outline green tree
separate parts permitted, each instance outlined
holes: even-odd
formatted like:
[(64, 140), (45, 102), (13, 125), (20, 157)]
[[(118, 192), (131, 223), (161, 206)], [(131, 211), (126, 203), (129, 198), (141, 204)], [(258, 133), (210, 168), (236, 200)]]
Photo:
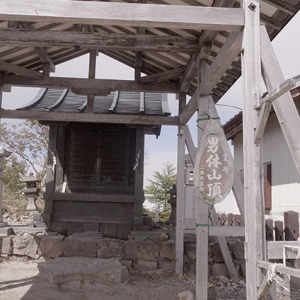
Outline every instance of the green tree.
[(16, 155), (12, 154), (11, 156), (4, 160), (4, 168), (3, 181), (5, 189), (9, 191), (11, 193), (15, 195), (21, 191), (25, 186), (25, 184), (21, 182), (20, 181), (21, 177), (25, 174), (26, 166), (25, 162), (23, 161), (18, 161)]
[(155, 208), (163, 212), (170, 212), (170, 205), (168, 204), (169, 196), (168, 192), (173, 186), (176, 182), (177, 178), (175, 171), (175, 167), (170, 163), (168, 162), (163, 165), (164, 166), (161, 172), (155, 171), (153, 176), (154, 180), (149, 180), (151, 184), (147, 186), (144, 191), (145, 193), (145, 199), (149, 201), (150, 203), (154, 204)]
[[(14, 124), (10, 124), (4, 123), (0, 125), (0, 143), (1, 147), (6, 148), (13, 152), (16, 156), (12, 156), (12, 158), (8, 160), (4, 167), (4, 176), (8, 179), (5, 183), (6, 187), (10, 186), (11, 192), (13, 192), (20, 187), (17, 183), (20, 177), (19, 174), (26, 175), (30, 171), (34, 172), (34, 176), (43, 181), (46, 173), (47, 164), (48, 134), (49, 136), (48, 126), (41, 125), (37, 120), (27, 120), (22, 122)], [(15, 185), (14, 189), (13, 187), (12, 181)]]

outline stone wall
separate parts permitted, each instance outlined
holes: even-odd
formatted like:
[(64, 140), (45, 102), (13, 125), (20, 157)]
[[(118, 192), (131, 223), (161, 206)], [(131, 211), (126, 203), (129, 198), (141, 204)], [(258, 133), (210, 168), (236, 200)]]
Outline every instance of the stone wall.
[[(143, 271), (154, 271), (159, 269), (167, 271), (175, 271), (175, 240), (160, 241), (158, 240), (124, 240), (107, 238), (103, 238), (100, 233), (91, 233), (77, 234), (72, 236), (66, 237), (62, 235), (48, 235), (32, 236), (34, 235), (0, 237), (0, 253), (3, 258), (18, 257), (24, 257), (30, 259), (65, 257), (89, 257), (110, 258), (114, 257), (119, 258), (122, 264), (128, 268), (137, 269)], [(209, 244), (209, 256), (208, 260), (210, 276), (228, 276), (227, 269), (218, 244), (213, 242)], [(242, 278), (245, 274), (244, 251), (243, 246), (245, 241), (237, 239), (228, 243), (236, 268)], [(196, 265), (196, 243), (188, 241), (185, 245), (185, 265), (184, 269), (185, 273), (191, 276), (195, 275)]]

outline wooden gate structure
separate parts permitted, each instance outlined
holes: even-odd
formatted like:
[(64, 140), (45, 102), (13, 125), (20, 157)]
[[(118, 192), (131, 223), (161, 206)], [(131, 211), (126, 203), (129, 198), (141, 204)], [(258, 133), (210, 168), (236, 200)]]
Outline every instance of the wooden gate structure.
[[(270, 287), (265, 272), (269, 265), (264, 235), (263, 193), (261, 181), (260, 144), (269, 110), (273, 107), (277, 116), (298, 171), (300, 174), (300, 119), (290, 95), (286, 93), (290, 86), (284, 83), (283, 76), (270, 42), (299, 10), (300, 0), (246, 0), (242, 1), (208, 0), (138, 0), (134, 1), (118, 0), (105, 1), (17, 0), (0, 0), (0, 91), (9, 91), (9, 86), (59, 88), (70, 88), (75, 94), (87, 95), (87, 111), (83, 114), (0, 110), (0, 118), (21, 118), (60, 121), (178, 126), (178, 171), (177, 196), (176, 273), (183, 273), (183, 234), (185, 143), (193, 162), (195, 157), (195, 148), (190, 135), (187, 123), (197, 110), (199, 115), (205, 114), (214, 117), (215, 111), (214, 105), (226, 92), (242, 73), (244, 85), (244, 188), (236, 175), (233, 188), (242, 214), (245, 219), (245, 250), (247, 274), (247, 300), (262, 299)], [(179, 117), (141, 115), (137, 116), (126, 115), (120, 116), (93, 113), (93, 104), (95, 95), (105, 95), (117, 90), (130, 91), (172, 93), (179, 94)], [(96, 57), (99, 51), (135, 69), (135, 81), (95, 79)], [(51, 77), (56, 65), (87, 53), (90, 55), (89, 74), (87, 79)], [(207, 299), (207, 254), (208, 227), (197, 227), (197, 237), (203, 241), (197, 251), (197, 260), (204, 267), (197, 275), (197, 299)], [(208, 205), (198, 202), (197, 223), (208, 222)], [(300, 272), (277, 264), (274, 271), (298, 277)], [(265, 82), (269, 95), (261, 100), (260, 84), (261, 75)], [(220, 244), (225, 243), (224, 231), (216, 229)], [(211, 216), (213, 226), (215, 222), (215, 214), (213, 210)], [(229, 255), (224, 244), (224, 256)], [(186, 95), (192, 96), (186, 104)], [(230, 266), (230, 256), (226, 266)], [(234, 278), (234, 270), (229, 270)]]

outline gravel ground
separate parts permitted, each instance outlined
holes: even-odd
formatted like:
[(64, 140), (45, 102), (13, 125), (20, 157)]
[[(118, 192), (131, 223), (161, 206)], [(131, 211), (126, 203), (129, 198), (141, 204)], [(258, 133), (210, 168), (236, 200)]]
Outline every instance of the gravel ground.
[[(95, 300), (99, 299), (104, 300), (173, 300), (178, 298), (179, 293), (188, 290), (195, 293), (195, 281), (193, 279), (164, 272), (145, 272), (143, 273), (131, 270), (128, 284), (124, 285), (120, 284), (108, 285), (101, 284), (96, 287), (90, 284), (58, 286), (52, 284), (39, 276), (39, 272), (37, 268), (38, 262), (34, 261), (5, 261), (0, 264), (0, 300), (30, 300), (34, 299), (47, 300), (59, 300), (63, 299), (70, 300)], [(220, 277), (209, 281), (208, 292), (208, 300), (241, 300), (246, 299), (246, 285), (244, 280), (240, 280), (237, 284), (224, 277)], [(291, 300), (300, 299), (300, 293), (299, 289), (291, 288)]]

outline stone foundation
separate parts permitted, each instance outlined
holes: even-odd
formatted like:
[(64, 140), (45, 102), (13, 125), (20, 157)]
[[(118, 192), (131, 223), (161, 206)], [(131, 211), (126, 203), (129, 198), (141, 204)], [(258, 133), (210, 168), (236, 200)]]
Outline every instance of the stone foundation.
[[(174, 271), (176, 255), (175, 246), (175, 240), (170, 240), (161, 242), (159, 238), (152, 240), (124, 240), (108, 238), (104, 238), (97, 232), (87, 232), (67, 237), (59, 234), (47, 235), (37, 235), (15, 236), (15, 235), (0, 237), (0, 253), (2, 257), (8, 259), (13, 256), (18, 257), (24, 257), (28, 259), (38, 259), (42, 257), (49, 259), (59, 257), (85, 257), (106, 259), (113, 258), (117, 258), (124, 266), (142, 271), (154, 271), (159, 269), (167, 271)], [(228, 276), (227, 269), (218, 244), (212, 241), (209, 245), (208, 257), (209, 271), (209, 276)], [(244, 243), (243, 239), (235, 239), (228, 242), (229, 249), (231, 252), (235, 265), (240, 276), (245, 278)], [(196, 242), (190, 241), (185, 243), (184, 272), (191, 276), (195, 275), (196, 265)]]

